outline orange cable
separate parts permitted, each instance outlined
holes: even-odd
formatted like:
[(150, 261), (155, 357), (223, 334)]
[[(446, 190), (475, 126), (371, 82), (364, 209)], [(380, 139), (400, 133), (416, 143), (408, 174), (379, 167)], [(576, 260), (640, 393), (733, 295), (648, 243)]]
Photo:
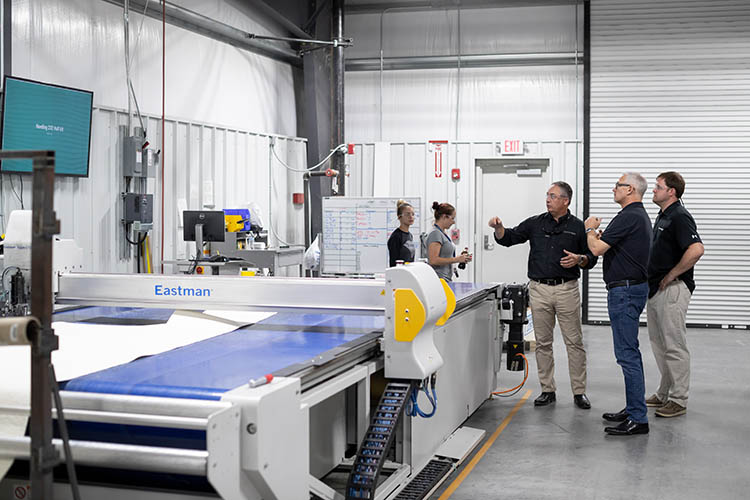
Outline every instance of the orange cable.
[(524, 365), (525, 369), (525, 374), (522, 382), (518, 385), (510, 389), (502, 391), (492, 392), (491, 395), (498, 395), (514, 391), (520, 389), (525, 383), (528, 377), (528, 361), (526, 357), (523, 353), (517, 353), (516, 356), (520, 356), (524, 359), (525, 363)]

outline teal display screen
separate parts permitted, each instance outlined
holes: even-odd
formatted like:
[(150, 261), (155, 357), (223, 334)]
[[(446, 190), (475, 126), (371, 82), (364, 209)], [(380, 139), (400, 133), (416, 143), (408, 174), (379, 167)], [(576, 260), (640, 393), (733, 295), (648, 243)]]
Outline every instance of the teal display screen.
[[(59, 175), (88, 176), (89, 156), (93, 92), (69, 88), (7, 76), (4, 83), (2, 126), (2, 150), (55, 150), (55, 173)], [(32, 169), (32, 160), (3, 160), (0, 169), (6, 173), (30, 173)]]

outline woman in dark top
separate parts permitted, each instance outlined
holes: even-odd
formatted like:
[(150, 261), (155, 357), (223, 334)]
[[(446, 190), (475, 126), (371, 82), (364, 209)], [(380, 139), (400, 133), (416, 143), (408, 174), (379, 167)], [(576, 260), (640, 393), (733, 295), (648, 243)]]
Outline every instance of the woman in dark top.
[(415, 257), (415, 247), (412, 235), (409, 230), (410, 226), (414, 223), (415, 215), (413, 207), (408, 203), (400, 199), (397, 203), (397, 216), (400, 224), (399, 228), (395, 229), (389, 238), (387, 245), (389, 253), (389, 263), (390, 267), (396, 266), (397, 261), (409, 262), (413, 262)]

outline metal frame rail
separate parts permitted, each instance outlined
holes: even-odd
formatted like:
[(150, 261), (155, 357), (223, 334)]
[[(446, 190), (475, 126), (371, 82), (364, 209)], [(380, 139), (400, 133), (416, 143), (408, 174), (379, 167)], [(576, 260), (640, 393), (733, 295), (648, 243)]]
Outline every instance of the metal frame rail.
[[(80, 393), (62, 390), (59, 396), (66, 406), (65, 415), (68, 420), (76, 420), (116, 424), (177, 429), (205, 430), (212, 415), (231, 409), (232, 404), (224, 401), (209, 401), (145, 396)], [(70, 452), (74, 455), (76, 464), (102, 467), (198, 476), (207, 476), (208, 451), (154, 446), (71, 440), (67, 451), (60, 439), (53, 439), (50, 444), (56, 453), (61, 452), (68, 460)], [(30, 437), (0, 437), (0, 456), (27, 460), (31, 455), (29, 449)], [(20, 415), (28, 414), (29, 407), (0, 407), (2, 413)]]

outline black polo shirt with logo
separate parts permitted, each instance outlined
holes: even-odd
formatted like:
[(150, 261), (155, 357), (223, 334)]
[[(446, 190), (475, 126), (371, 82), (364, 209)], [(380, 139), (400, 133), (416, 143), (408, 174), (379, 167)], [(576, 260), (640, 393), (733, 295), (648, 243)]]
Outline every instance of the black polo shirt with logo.
[[(694, 219), (681, 202), (677, 201), (659, 213), (654, 224), (651, 248), (651, 256), (648, 267), (649, 298), (657, 293), (660, 282), (679, 262), (689, 246), (695, 243), (702, 243)], [(694, 267), (692, 267), (677, 278), (685, 283), (691, 293), (695, 290)]]
[(577, 265), (570, 268), (563, 268), (560, 264), (560, 260), (567, 255), (564, 250), (589, 257), (585, 269), (591, 269), (596, 263), (597, 259), (588, 248), (583, 221), (568, 212), (557, 220), (548, 212), (528, 218), (513, 228), (506, 228), (503, 238), (495, 238), (496, 242), (503, 246), (508, 247), (529, 241), (531, 249), (528, 260), (528, 278), (537, 280), (546, 279), (564, 279), (571, 280), (580, 278), (580, 269)]
[(603, 267), (603, 277), (606, 284), (627, 280), (634, 281), (646, 281), (648, 276), (647, 268), (649, 260), (651, 237), (651, 222), (642, 202), (634, 202), (625, 206), (610, 222), (601, 236), (601, 240), (609, 245), (610, 249), (604, 254)]

